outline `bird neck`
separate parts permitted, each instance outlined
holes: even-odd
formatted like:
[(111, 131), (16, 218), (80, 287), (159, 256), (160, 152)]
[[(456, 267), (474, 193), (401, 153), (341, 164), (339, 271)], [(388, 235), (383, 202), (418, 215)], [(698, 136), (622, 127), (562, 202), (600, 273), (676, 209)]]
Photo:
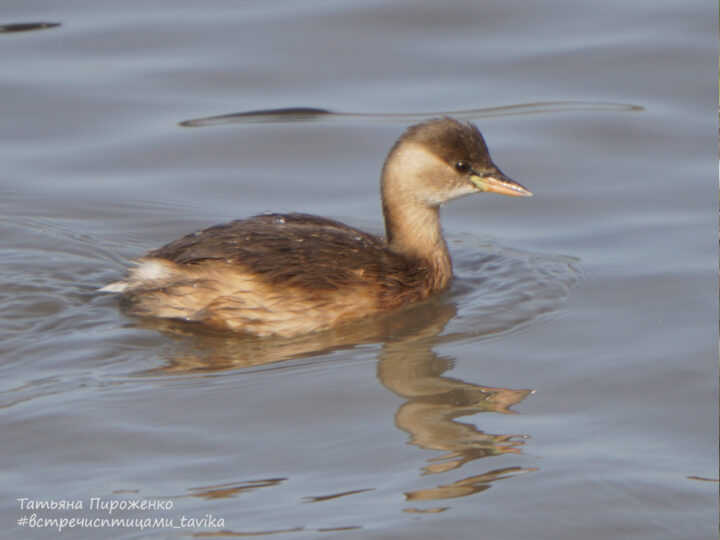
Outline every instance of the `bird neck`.
[(412, 193), (405, 193), (395, 188), (400, 185), (392, 175), (390, 171), (386, 169), (382, 182), (382, 202), (386, 233), (386, 242), (392, 250), (418, 260), (421, 265), (426, 266), (430, 271), (430, 286), (433, 291), (444, 288), (448, 283), (452, 274), (452, 264), (447, 245), (444, 239), (439, 217), (439, 207), (426, 205), (416, 200)]

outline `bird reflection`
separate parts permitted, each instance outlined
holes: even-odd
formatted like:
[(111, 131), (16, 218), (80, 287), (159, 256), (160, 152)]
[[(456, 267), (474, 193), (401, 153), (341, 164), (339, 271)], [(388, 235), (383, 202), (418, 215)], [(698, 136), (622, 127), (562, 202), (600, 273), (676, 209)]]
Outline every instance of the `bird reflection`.
[[(456, 421), (456, 418), (484, 412), (515, 414), (510, 408), (532, 392), (526, 389), (517, 390), (482, 386), (442, 375), (455, 365), (452, 358), (438, 356), (431, 348), (449, 320), (455, 315), (455, 306), (444, 304), (437, 307), (435, 319), (421, 331), (396, 342), (386, 342), (379, 357), (377, 372), (379, 381), (395, 394), (406, 399), (395, 414), (395, 425), (410, 434), (410, 443), (425, 449), (446, 452), (428, 460), (429, 464), (422, 468), (423, 475), (443, 473), (458, 468), (476, 459), (505, 454), (520, 454), (524, 441), (524, 436), (485, 433), (472, 424)], [(407, 500), (428, 500), (465, 496), (490, 488), (491, 482), (532, 470), (516, 467), (491, 471), (434, 488), (406, 493)]]
[(521, 473), (534, 471), (538, 468), (509, 467), (490, 471), (484, 474), (464, 478), (447, 485), (441, 485), (434, 488), (424, 489), (406, 493), (406, 500), (411, 501), (434, 500), (468, 496), (483, 491), (490, 488), (492, 482), (515, 476)]
[[(429, 459), (420, 472), (421, 476), (447, 473), (478, 459), (507, 454), (521, 454), (526, 437), (520, 435), (487, 433), (480, 430), (473, 423), (459, 422), (456, 418), (488, 412), (515, 414), (510, 408), (524, 399), (531, 390), (487, 387), (444, 375), (454, 364), (454, 359), (437, 355), (431, 347), (445, 340), (439, 336), (447, 324), (456, 314), (455, 306), (449, 302), (445, 294), (385, 315), (371, 318), (325, 332), (284, 339), (266, 339), (200, 332), (192, 326), (175, 323), (147, 321), (155, 329), (174, 337), (175, 345), (165, 353), (166, 364), (152, 373), (191, 373), (212, 372), (257, 366), (354, 347), (364, 343), (383, 343), (377, 362), (377, 378), (384, 387), (405, 400), (395, 414), (395, 426), (409, 434), (409, 443), (424, 449), (443, 453)], [(506, 467), (405, 494), (407, 501), (433, 500), (467, 496), (488, 489), (493, 482), (536, 470), (532, 468)]]
[(210, 486), (195, 487), (188, 489), (188, 494), (174, 496), (173, 498), (188, 497), (194, 497), (208, 499), (221, 499), (234, 497), (240, 494), (256, 490), (261, 488), (274, 487), (287, 480), (287, 478), (272, 478), (267, 479), (248, 481), (241, 481)]

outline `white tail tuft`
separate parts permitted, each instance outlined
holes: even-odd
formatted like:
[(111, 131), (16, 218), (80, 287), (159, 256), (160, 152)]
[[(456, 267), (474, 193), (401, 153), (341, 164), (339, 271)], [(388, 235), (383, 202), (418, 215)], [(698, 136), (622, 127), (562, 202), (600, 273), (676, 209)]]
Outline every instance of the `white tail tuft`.
[(146, 281), (153, 281), (163, 279), (169, 277), (171, 273), (168, 268), (167, 264), (160, 260), (154, 259), (141, 259), (138, 266), (131, 270), (131, 280), (136, 280), (141, 282)]

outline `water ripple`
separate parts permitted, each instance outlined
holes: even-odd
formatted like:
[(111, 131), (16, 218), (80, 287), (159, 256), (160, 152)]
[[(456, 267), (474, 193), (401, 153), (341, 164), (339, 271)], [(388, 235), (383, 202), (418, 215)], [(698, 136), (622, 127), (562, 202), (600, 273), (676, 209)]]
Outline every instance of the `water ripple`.
[(474, 247), (466, 240), (462, 249), (456, 252), (456, 279), (450, 294), (457, 306), (457, 316), (447, 325), (445, 339), (471, 336), (490, 336), (516, 329), (541, 316), (558, 316), (563, 312), (561, 307), (583, 276), (579, 259), (565, 255), (532, 253), (499, 246), (490, 241), (473, 240)]
[(279, 123), (297, 121), (341, 120), (354, 119), (377, 122), (419, 122), (431, 117), (450, 116), (466, 120), (473, 120), (484, 118), (567, 112), (635, 112), (644, 111), (643, 107), (637, 105), (611, 102), (595, 101), (547, 101), (473, 109), (417, 112), (411, 113), (354, 113), (330, 111), (326, 109), (306, 107), (293, 107), (247, 111), (186, 120), (179, 122), (181, 127), (202, 127), (235, 124), (256, 123)]
[(61, 23), (34, 22), (36, 23), (15, 23), (0, 25), (0, 34), (5, 33), (12, 33), (32, 31), (53, 28), (61, 26)]

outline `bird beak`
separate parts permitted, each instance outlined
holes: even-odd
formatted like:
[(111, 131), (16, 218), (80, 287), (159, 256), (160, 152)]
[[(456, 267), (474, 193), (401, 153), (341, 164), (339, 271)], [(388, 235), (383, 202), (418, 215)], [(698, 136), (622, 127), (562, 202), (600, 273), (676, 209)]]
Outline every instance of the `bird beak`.
[(473, 173), (470, 177), (471, 182), (481, 191), (486, 192), (492, 192), (510, 196), (519, 196), (523, 197), (532, 196), (532, 192), (513, 180), (506, 176), (500, 171), (496, 169), (495, 171), (483, 174)]

